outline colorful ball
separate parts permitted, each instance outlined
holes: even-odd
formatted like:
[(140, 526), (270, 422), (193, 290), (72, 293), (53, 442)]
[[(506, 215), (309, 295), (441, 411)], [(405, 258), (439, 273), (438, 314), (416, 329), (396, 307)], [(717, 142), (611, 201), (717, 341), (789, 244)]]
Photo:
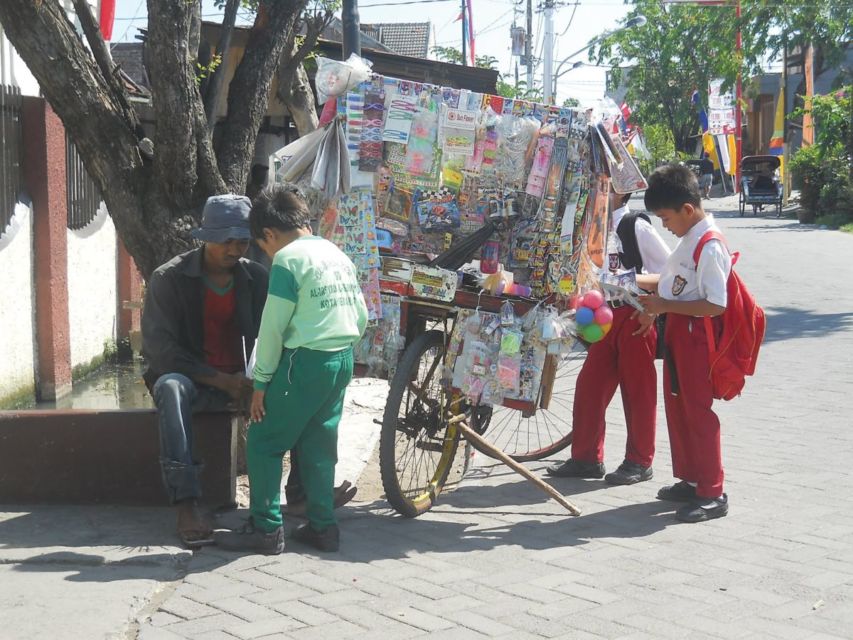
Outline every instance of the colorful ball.
[(580, 306), (576, 311), (575, 320), (578, 325), (590, 325), (594, 320), (594, 311), (588, 307), (584, 306)]
[(601, 326), (605, 336), (608, 334), (612, 327), (612, 323), (609, 323)]
[(596, 323), (603, 326), (612, 323), (613, 319), (613, 313), (611, 309), (608, 305), (603, 305), (595, 310), (594, 317)]
[(590, 308), (594, 310), (598, 309), (604, 302), (604, 298), (601, 292), (594, 289), (589, 291), (584, 295), (583, 300), (583, 305)]
[(601, 326), (596, 324), (590, 324), (582, 328), (581, 335), (584, 340), (590, 343), (594, 343), (600, 341), (604, 336), (604, 332)]

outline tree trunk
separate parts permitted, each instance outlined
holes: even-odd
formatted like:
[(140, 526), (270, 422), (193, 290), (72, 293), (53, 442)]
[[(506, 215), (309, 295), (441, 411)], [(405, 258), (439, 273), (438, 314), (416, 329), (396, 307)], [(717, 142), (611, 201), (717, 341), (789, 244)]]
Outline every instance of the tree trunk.
[(215, 53), (220, 56), (218, 68), (213, 72), (204, 100), (205, 111), (208, 122), (209, 129), (213, 131), (216, 119), (216, 108), (224, 82), (224, 78), (230, 63), (231, 52), (230, 45), (233, 32), (236, 21), (237, 11), (240, 5), (240, 0), (227, 0), (225, 7), (221, 34)]
[(232, 192), (243, 193), (246, 188), (259, 127), (267, 110), (273, 76), (280, 65), (280, 59), (286, 45), (292, 42), (295, 36), (295, 26), (307, 0), (268, 0), (261, 3), (242, 59), (229, 86), (228, 101), (228, 112), (224, 122), (224, 131), (217, 150), (217, 156), (225, 183)]

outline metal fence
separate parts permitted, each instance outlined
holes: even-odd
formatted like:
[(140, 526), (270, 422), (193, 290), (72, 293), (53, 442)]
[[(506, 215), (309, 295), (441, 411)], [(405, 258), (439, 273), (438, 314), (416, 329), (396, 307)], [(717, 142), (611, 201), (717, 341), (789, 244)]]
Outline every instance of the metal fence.
[(100, 204), (101, 196), (94, 182), (87, 172), (73, 142), (66, 133), (66, 165), (67, 187), (67, 225), (69, 229), (74, 230), (84, 229), (95, 217)]
[(21, 94), (19, 88), (4, 85), (0, 85), (0, 143), (0, 201), (0, 236), (4, 233), (14, 213), (16, 203), (22, 187), (22, 137), (21, 114)]

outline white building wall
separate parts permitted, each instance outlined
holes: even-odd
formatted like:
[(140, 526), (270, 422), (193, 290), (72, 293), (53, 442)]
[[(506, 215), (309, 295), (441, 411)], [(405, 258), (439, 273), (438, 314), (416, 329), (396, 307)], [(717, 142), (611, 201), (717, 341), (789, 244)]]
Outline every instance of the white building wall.
[(30, 207), (19, 203), (10, 225), (6, 230), (0, 229), (0, 291), (3, 300), (0, 304), (0, 388), (0, 397), (4, 397), (34, 385), (34, 321), (33, 302), (34, 298), (32, 252), (32, 216)]
[(117, 322), (117, 247), (115, 227), (102, 202), (100, 209), (94, 220), (82, 230), (76, 231), (68, 230), (68, 286), (71, 363), (72, 367), (89, 364), (93, 359), (103, 354), (105, 343), (115, 341)]

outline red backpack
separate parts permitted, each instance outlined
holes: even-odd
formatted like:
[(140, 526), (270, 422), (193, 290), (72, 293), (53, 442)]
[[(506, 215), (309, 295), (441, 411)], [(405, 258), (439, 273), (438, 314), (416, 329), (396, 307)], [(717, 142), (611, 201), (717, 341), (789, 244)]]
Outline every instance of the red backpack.
[[(709, 351), (710, 377), (714, 398), (728, 400), (740, 395), (746, 376), (754, 374), (760, 347), (764, 337), (766, 324), (765, 313), (733, 268), (727, 281), (727, 308), (714, 322), (709, 316), (704, 318)], [(716, 239), (726, 246), (725, 238), (718, 231), (710, 230), (701, 237), (694, 251), (693, 257), (697, 268), (702, 249), (709, 240)], [(732, 268), (738, 259), (739, 253), (735, 252), (732, 257)]]

